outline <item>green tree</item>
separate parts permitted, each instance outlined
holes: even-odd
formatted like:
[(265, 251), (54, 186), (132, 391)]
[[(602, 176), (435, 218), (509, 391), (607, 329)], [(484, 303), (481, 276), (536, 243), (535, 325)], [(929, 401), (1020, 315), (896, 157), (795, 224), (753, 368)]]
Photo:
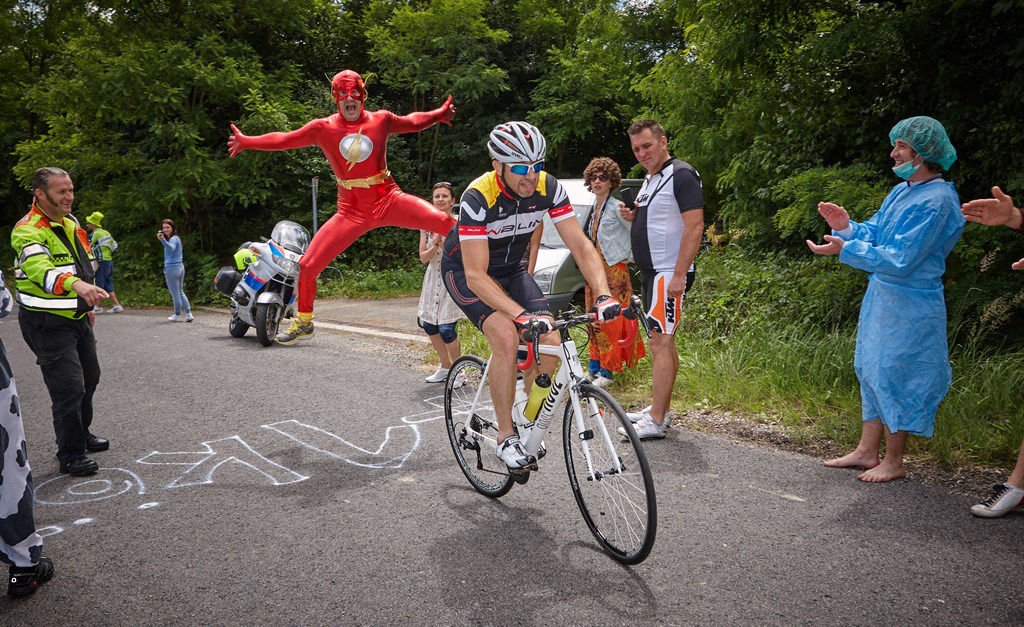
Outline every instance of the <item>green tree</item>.
[[(121, 241), (134, 241), (121, 256), (129, 268), (144, 271), (160, 253), (151, 236), (161, 217), (173, 217), (183, 229), (192, 252), (206, 251), (199, 264), (214, 265), (213, 254), (254, 236), (251, 217), (258, 215), (261, 233), (276, 219), (293, 216), (297, 208), (308, 206), (308, 191), (296, 183), (316, 174), (330, 177), (324, 158), (307, 150), (287, 155), (254, 154), (230, 160), (225, 146), (229, 120), (236, 119), (251, 133), (298, 126), (314, 115), (329, 110), (321, 88), (314, 98), (295, 62), (306, 27), (338, 9), (327, 1), (310, 3), (290, 0), (262, 3), (259, 10), (249, 3), (185, 4), (171, 0), (166, 2), (113, 4), (101, 20), (95, 20), (69, 41), (54, 67), (28, 94), (29, 109), (45, 123), (45, 133), (18, 145), (16, 175), (25, 182), (40, 164), (61, 164), (72, 172), (79, 190), (78, 213), (102, 210)], [(307, 102), (295, 100), (294, 93), (311, 94)]]
[[(509, 38), (508, 32), (490, 27), (484, 18), (485, 0), (433, 0), (417, 5), (398, 4), (385, 0), (378, 0), (370, 7), (367, 33), (372, 45), (369, 56), (380, 66), (379, 75), (390, 87), (407, 90), (413, 94), (413, 110), (433, 109), (447, 94), (456, 94), (460, 101), (475, 102), (496, 97), (509, 88), (506, 84), (507, 73), (492, 61), (498, 45)], [(438, 125), (433, 128), (430, 149), (425, 151), (422, 136), (418, 138), (418, 161), (427, 163), (422, 180), (424, 184), (431, 182), (441, 129)]]
[[(583, 15), (573, 37), (562, 45), (549, 50), (549, 65), (533, 92), (534, 109), (530, 116), (543, 131), (549, 143), (549, 151), (557, 154), (557, 171), (564, 171), (566, 151), (582, 148), (590, 137), (605, 135), (604, 129), (614, 129), (619, 135), (614, 142), (622, 145), (625, 141), (624, 131), (635, 110), (626, 88), (637, 78), (638, 66), (623, 52), (628, 37), (624, 30), (615, 0), (599, 0)], [(608, 148), (600, 146), (588, 146), (590, 153), (605, 153)], [(587, 155), (576, 155), (588, 160)]]

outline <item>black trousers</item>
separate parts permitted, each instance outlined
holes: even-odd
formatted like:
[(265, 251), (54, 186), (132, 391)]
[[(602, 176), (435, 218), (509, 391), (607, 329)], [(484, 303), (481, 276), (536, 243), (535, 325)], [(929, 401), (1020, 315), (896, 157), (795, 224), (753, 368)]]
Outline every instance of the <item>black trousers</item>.
[(57, 456), (60, 461), (67, 462), (85, 456), (86, 442), (93, 417), (93, 397), (100, 378), (100, 371), (94, 334), (87, 316), (75, 321), (58, 315), (20, 308), (18, 313), (19, 323), (25, 341), (36, 356), (52, 402), (52, 413), (57, 446)]

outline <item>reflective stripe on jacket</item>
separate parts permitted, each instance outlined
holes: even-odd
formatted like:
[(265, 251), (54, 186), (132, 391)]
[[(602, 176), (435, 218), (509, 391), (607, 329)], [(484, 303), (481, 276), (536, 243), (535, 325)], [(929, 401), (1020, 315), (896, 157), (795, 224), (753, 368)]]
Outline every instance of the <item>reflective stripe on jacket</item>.
[(100, 227), (93, 230), (90, 240), (91, 247), (95, 255), (96, 261), (112, 261), (113, 257), (112, 252), (117, 250), (118, 244), (113, 238), (110, 232)]
[[(16, 254), (15, 275), (18, 301), (20, 305), (29, 309), (44, 311), (74, 319), (80, 318), (93, 308), (79, 298), (72, 286), (81, 279), (91, 284), (94, 278), (93, 261), (88, 236), (74, 217), (64, 217), (61, 225), (54, 225), (37, 206), (33, 205), (32, 209), (16, 224), (11, 236), (11, 242)], [(58, 233), (58, 229), (62, 229), (65, 240)]]

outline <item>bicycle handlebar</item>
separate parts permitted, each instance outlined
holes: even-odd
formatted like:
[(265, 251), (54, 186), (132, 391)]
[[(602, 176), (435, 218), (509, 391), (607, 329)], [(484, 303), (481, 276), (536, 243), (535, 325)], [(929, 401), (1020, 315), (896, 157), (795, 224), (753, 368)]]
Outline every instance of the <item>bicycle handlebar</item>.
[[(646, 313), (643, 309), (641, 298), (633, 294), (629, 306), (622, 309), (620, 315), (627, 319), (626, 330), (626, 337), (616, 342), (619, 347), (625, 348), (631, 346), (635, 341), (636, 335), (641, 324), (648, 339), (651, 335), (646, 319)], [(522, 336), (527, 348), (525, 361), (517, 361), (517, 369), (523, 371), (531, 368), (538, 362), (540, 331), (540, 321), (534, 320), (523, 329)], [(579, 315), (561, 316), (555, 320), (554, 328), (559, 331), (565, 328), (583, 324), (597, 322), (597, 314), (591, 312)]]

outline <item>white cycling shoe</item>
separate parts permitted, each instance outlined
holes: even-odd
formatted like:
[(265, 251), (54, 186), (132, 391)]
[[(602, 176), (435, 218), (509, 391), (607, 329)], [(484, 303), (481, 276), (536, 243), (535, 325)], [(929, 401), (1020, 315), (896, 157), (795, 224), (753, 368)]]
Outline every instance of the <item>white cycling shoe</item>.
[(502, 443), (496, 445), (496, 454), (506, 465), (510, 471), (516, 472), (532, 468), (536, 466), (536, 458), (526, 453), (518, 436), (515, 435), (507, 437)]

